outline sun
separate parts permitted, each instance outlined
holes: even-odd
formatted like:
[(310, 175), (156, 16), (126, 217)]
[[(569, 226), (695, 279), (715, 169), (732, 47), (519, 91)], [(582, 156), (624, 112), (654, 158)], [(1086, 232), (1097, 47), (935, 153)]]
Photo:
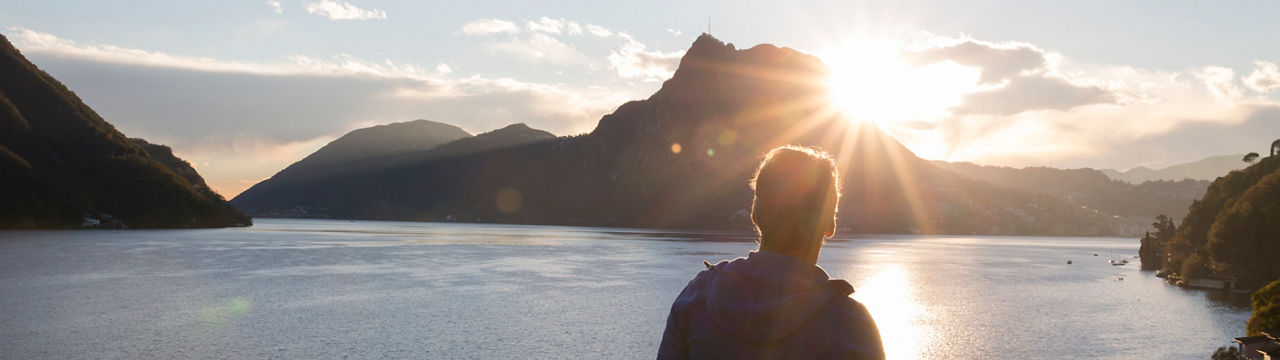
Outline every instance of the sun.
[(896, 41), (873, 39), (849, 41), (831, 46), (818, 54), (829, 69), (826, 85), (831, 106), (852, 120), (874, 122), (883, 127), (904, 126), (911, 123), (930, 122), (947, 116), (949, 109), (959, 103), (963, 94), (969, 91), (979, 74), (972, 69), (952, 63), (914, 64), (909, 60), (909, 51)]

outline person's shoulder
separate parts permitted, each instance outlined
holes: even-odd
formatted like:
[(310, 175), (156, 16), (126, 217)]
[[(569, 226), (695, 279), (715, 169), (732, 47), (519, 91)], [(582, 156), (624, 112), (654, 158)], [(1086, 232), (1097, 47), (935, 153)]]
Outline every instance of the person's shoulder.
[(840, 357), (864, 359), (884, 359), (884, 352), (877, 324), (865, 306), (853, 298), (845, 296), (837, 299), (828, 304), (830, 319), (830, 332), (843, 338), (844, 350), (850, 352), (845, 356)]
[(703, 294), (705, 288), (709, 286), (710, 282), (716, 275), (718, 271), (715, 267), (728, 263), (728, 261), (722, 261), (715, 265), (712, 265), (704, 259), (703, 263), (706, 268), (698, 272), (687, 284), (677, 298), (675, 305), (677, 307), (681, 307), (681, 305), (687, 305), (694, 298)]
[(828, 305), (835, 308), (835, 309), (845, 320), (870, 320), (872, 319), (869, 311), (862, 303), (848, 296), (835, 299)]
[(698, 283), (707, 281), (714, 277), (727, 266), (734, 261), (737, 261), (742, 258), (730, 260), (722, 260), (714, 264), (705, 260), (702, 263), (705, 268), (698, 272), (689, 283), (691, 286)]

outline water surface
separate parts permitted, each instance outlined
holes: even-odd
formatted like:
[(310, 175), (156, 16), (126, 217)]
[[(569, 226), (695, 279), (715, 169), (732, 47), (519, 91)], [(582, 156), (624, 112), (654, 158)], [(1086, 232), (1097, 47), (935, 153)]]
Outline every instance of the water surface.
[[(198, 230), (0, 231), (0, 344), (0, 358), (542, 358), (653, 358), (671, 301), (703, 263), (743, 256), (754, 247), (751, 234), (567, 227), (309, 220), (256, 219), (252, 228)], [(890, 358), (1203, 358), (1241, 334), (1249, 313), (1247, 297), (1169, 287), (1136, 265), (1110, 266), (1107, 258), (1136, 255), (1136, 239), (1035, 237), (920, 236), (841, 237), (828, 243), (818, 263), (834, 276), (850, 281), (879, 324)]]

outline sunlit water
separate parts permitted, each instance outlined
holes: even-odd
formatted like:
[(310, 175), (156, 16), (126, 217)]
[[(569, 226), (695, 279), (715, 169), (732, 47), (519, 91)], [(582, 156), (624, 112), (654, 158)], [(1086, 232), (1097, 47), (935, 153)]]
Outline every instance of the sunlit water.
[[(652, 358), (672, 300), (703, 263), (742, 256), (754, 247), (749, 234), (527, 226), (258, 219), (255, 227), (241, 229), (0, 232), (0, 358), (577, 358)], [(879, 324), (890, 358), (1203, 358), (1241, 333), (1250, 311), (1239, 296), (1174, 288), (1132, 265), (1110, 267), (1108, 257), (1136, 254), (1135, 239), (992, 237), (872, 236), (829, 241), (818, 262), (833, 275), (850, 281)]]

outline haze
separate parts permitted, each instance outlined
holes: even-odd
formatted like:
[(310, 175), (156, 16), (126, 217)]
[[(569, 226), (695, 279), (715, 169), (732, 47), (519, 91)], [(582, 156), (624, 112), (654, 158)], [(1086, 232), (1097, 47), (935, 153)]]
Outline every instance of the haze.
[(820, 56), (832, 70), (832, 103), (855, 118), (875, 122), (923, 158), (997, 165), (1113, 168), (1160, 167), (1217, 155), (1262, 151), (1280, 132), (1280, 51), (1269, 36), (1280, 31), (1271, 19), (1280, 5), (1265, 3), (1130, 4), (1021, 2), (952, 4), (947, 2), (774, 4), (767, 2), (652, 2), (603, 6), (590, 2), (543, 4), (431, 4), (384, 1), (281, 0), (238, 3), (141, 3), (120, 4), (8, 1), (0, 5), (0, 31), (34, 62), (67, 85), (121, 132), (172, 146), (179, 156), (192, 162), (215, 190), (229, 198), (352, 129), (421, 118), (450, 123), (476, 134), (519, 122), (563, 136), (591, 131), (600, 117), (627, 101), (645, 98), (661, 85), (695, 37), (707, 31), (742, 48), (768, 42)]

